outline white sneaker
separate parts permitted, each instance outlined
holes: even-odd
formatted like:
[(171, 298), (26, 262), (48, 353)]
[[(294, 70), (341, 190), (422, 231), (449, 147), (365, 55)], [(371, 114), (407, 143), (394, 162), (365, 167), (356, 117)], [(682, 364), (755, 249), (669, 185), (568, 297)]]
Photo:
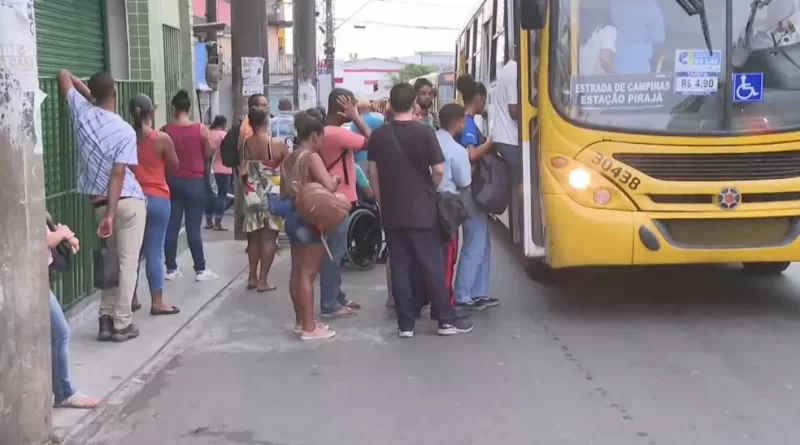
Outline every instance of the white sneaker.
[(220, 278), (219, 277), (219, 276), (209, 269), (207, 267), (204, 271), (196, 273), (195, 281), (200, 282), (208, 281), (212, 281)]
[(398, 336), (401, 338), (413, 338), (414, 334), (414, 331), (406, 331), (398, 330)]
[(184, 275), (180, 272), (181, 271), (177, 269), (173, 271), (167, 271), (164, 277), (165, 280), (172, 281), (180, 278)]

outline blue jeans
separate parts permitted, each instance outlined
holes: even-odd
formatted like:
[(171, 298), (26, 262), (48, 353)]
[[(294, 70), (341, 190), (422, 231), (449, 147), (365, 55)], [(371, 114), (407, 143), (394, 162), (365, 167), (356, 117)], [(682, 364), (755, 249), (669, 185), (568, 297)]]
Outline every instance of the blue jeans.
[(463, 225), (463, 243), (460, 254), (454, 286), (454, 298), (457, 303), (467, 303), (476, 298), (488, 296), (490, 278), (491, 246), (488, 218), (484, 215), (478, 215), (467, 219)]
[(50, 290), (49, 305), (51, 332), (51, 357), (52, 389), (56, 405), (60, 404), (74, 395), (76, 391), (71, 382), (69, 372), (69, 351), (70, 329), (61, 307), (55, 295)]
[(164, 278), (162, 264), (162, 254), (164, 251), (165, 241), (171, 210), (171, 204), (169, 199), (146, 194), (147, 202), (147, 212), (144, 236), (140, 253), (140, 268), (142, 258), (146, 263), (145, 270), (151, 292), (162, 290)]
[(347, 235), (350, 219), (348, 215), (331, 234), (326, 237), (327, 244), (333, 256), (332, 260), (327, 254), (323, 255), (320, 271), (320, 308), (322, 313), (332, 313), (347, 303), (346, 295), (341, 289), (341, 264), (346, 254), (347, 246)]
[(286, 212), (284, 220), (284, 229), (291, 244), (321, 244), (321, 237), (314, 231), (312, 231), (304, 221), (300, 217), (293, 207)]
[(227, 194), (229, 193), (231, 182), (231, 174), (214, 173), (218, 190), (217, 197), (209, 196), (206, 201), (205, 212), (206, 217), (210, 218), (214, 217), (222, 219), (227, 208), (228, 199)]
[(194, 263), (194, 271), (199, 272), (204, 271), (206, 267), (203, 249), (202, 232), (203, 213), (206, 201), (206, 190), (203, 178), (180, 178), (172, 176), (167, 178), (171, 196), (171, 212), (167, 229), (165, 244), (166, 267), (169, 272), (177, 270), (178, 266), (176, 261), (179, 231), (185, 215), (185, 224), (188, 243)]

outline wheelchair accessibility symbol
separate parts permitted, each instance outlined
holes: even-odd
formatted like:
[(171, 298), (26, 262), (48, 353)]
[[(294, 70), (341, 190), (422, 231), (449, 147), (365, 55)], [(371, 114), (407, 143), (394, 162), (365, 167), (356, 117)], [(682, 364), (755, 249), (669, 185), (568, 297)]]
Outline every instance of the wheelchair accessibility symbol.
[(764, 84), (763, 73), (734, 73), (733, 92), (733, 98), (734, 102), (759, 102), (763, 100), (763, 94)]

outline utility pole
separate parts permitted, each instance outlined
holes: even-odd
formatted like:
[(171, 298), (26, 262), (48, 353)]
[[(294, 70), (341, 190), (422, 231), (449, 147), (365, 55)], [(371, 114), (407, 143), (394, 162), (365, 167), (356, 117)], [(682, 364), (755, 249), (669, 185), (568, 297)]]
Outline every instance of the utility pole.
[(331, 92), (335, 87), (335, 74), (334, 70), (335, 50), (334, 6), (334, 0), (326, 0), (326, 5), (325, 30), (326, 28), (325, 39), (326, 72), (330, 77), (330, 83)]
[(3, 3), (0, 7), (0, 97), (4, 97), (0, 105), (0, 172), (0, 205), (4, 210), (0, 215), (0, 293), (0, 444), (19, 445), (40, 445), (51, 440), (52, 433), (51, 413), (52, 407), (49, 308), (45, 221), (44, 172), (41, 145), (36, 143), (37, 133), (35, 114), (38, 88), (38, 75), (34, 10), (34, 0)]
[[(207, 45), (209, 49), (208, 60), (208, 67), (216, 67), (216, 77), (210, 79), (208, 75), (212, 69), (207, 69), (207, 82), (212, 89), (209, 95), (210, 101), (210, 119), (212, 123), (214, 118), (219, 112), (219, 93), (218, 89), (219, 85), (218, 79), (219, 75), (219, 56), (217, 40), (218, 30), (210, 28), (207, 32), (206, 37)], [(213, 23), (217, 22), (217, 0), (206, 0), (206, 23)]]
[(292, 5), (294, 26), (293, 39), (294, 54), (293, 79), (294, 105), (296, 109), (301, 106), (300, 93), (300, 86), (310, 81), (312, 86), (316, 87), (316, 68), (317, 64), (316, 45), (316, 0), (294, 0)]
[[(232, 78), (234, 103), (232, 116), (238, 117), (246, 115), (248, 98), (257, 91), (251, 87), (245, 87), (243, 75), (248, 76), (243, 71), (242, 60), (250, 58), (262, 58), (264, 62), (260, 77), (263, 86), (256, 90), (268, 97), (269, 69), (268, 34), (267, 0), (236, 0), (230, 2), (232, 38)], [(244, 216), (244, 201), (241, 181), (234, 180), (235, 239), (240, 240), (246, 239), (246, 234), (243, 230)]]

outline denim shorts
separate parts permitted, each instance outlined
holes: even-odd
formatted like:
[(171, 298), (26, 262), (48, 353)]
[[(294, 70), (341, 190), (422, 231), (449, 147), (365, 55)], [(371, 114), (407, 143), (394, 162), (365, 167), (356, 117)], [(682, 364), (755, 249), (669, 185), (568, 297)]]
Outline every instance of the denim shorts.
[(291, 244), (319, 244), (322, 242), (319, 234), (304, 222), (293, 208), (286, 212), (286, 215), (284, 221), (284, 228)]

